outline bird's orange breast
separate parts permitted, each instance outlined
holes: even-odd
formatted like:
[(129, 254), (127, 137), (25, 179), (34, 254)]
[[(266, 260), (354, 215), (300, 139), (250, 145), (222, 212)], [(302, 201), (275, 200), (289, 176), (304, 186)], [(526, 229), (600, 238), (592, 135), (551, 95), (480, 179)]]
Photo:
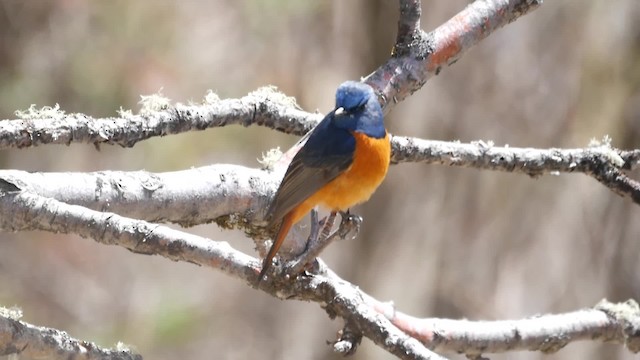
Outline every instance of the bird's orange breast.
[(388, 134), (383, 138), (379, 139), (373, 138), (361, 133), (353, 132), (356, 142), (353, 161), (350, 167), (344, 172), (323, 187), (319, 191), (304, 202), (306, 206), (310, 209), (317, 205), (321, 205), (333, 211), (345, 210), (360, 203), (367, 201), (384, 179), (389, 168), (391, 148)]

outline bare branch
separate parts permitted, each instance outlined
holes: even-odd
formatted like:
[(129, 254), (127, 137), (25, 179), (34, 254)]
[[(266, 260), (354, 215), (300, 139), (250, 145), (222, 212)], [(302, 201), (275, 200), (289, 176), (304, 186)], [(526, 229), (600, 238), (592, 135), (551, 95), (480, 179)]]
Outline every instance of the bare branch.
[(16, 355), (21, 358), (61, 360), (71, 359), (84, 360), (141, 360), (142, 356), (133, 352), (129, 349), (122, 345), (118, 345), (117, 349), (104, 349), (91, 342), (76, 339), (71, 337), (65, 332), (55, 329), (35, 326), (19, 320), (19, 316), (8, 315), (6, 309), (0, 308), (0, 356), (9, 355)]
[(404, 45), (408, 45), (421, 38), (419, 36), (421, 32), (420, 25), (421, 12), (422, 12), (420, 0), (399, 0), (399, 6), (400, 14), (398, 22), (398, 31), (396, 39), (396, 47)]
[[(265, 234), (260, 225), (263, 210), (275, 188), (274, 173), (225, 165), (165, 174), (107, 172), (87, 174), (77, 180), (78, 174), (32, 174), (4, 170), (0, 175), (0, 229), (14, 231), (32, 229), (77, 234), (105, 244), (122, 246), (136, 253), (161, 255), (175, 261), (185, 261), (218, 269), (253, 286), (257, 283), (260, 261), (234, 249), (225, 242), (216, 242), (159, 225), (86, 208), (115, 211), (154, 221), (175, 221), (185, 226), (234, 216), (255, 239)], [(321, 266), (320, 275), (274, 276), (262, 284), (262, 290), (281, 298), (313, 301), (321, 305), (330, 316), (345, 318), (346, 335), (336, 343), (336, 350), (350, 352), (363, 334), (400, 359), (444, 359), (429, 349), (464, 352), (471, 355), (517, 348), (554, 352), (572, 341), (593, 337), (605, 341), (625, 343), (631, 351), (638, 352), (638, 308), (620, 312), (607, 304), (589, 310), (511, 322), (477, 322), (414, 318), (394, 312), (388, 319), (377, 301)], [(267, 87), (239, 99), (221, 100), (210, 94), (201, 105), (170, 105), (167, 99), (146, 100), (139, 115), (122, 112), (118, 118), (95, 119), (82, 114), (65, 114), (57, 108), (19, 113), (20, 119), (0, 121), (0, 149), (75, 142), (117, 144), (126, 148), (151, 137), (234, 124), (263, 126), (293, 134), (305, 134), (322, 116), (300, 111), (292, 100)], [(378, 90), (386, 112), (421, 87), (444, 67), (455, 63), (463, 52), (496, 30), (537, 7), (541, 0), (478, 0), (430, 34), (420, 30), (420, 0), (400, 0), (401, 15), (398, 25), (397, 41), (390, 59), (365, 80)], [(524, 173), (533, 176), (556, 172), (582, 172), (592, 176), (617, 193), (640, 203), (640, 186), (619, 171), (637, 166), (640, 150), (620, 151), (606, 145), (581, 149), (523, 149), (493, 146), (482, 142), (462, 144), (393, 137), (394, 162), (414, 161)], [(61, 190), (61, 182), (68, 188), (70, 180), (79, 186), (66, 192)], [(59, 200), (83, 205), (71, 205), (41, 195), (56, 196)]]
[(332, 274), (328, 277), (316, 276), (309, 281), (309, 287), (298, 292), (304, 297), (308, 296), (321, 304), (326, 303), (325, 309), (331, 317), (340, 316), (359, 330), (362, 334), (370, 339), (375, 343), (401, 359), (446, 359), (424, 347), (419, 341), (400, 330), (364, 301), (363, 293), (356, 287)]
[(597, 180), (607, 187), (612, 191), (622, 197), (630, 197), (636, 204), (640, 204), (640, 183), (637, 181), (630, 178), (613, 166), (605, 163), (593, 169), (592, 170), (591, 175)]
[(77, 205), (71, 205), (20, 190), (19, 186), (3, 180), (0, 184), (0, 215), (0, 229), (7, 231), (16, 231), (37, 229), (52, 232), (75, 234), (108, 245), (120, 245), (136, 253), (150, 255), (161, 255), (175, 261), (185, 261), (208, 266), (222, 270), (226, 273), (245, 281), (253, 276), (257, 278), (254, 268), (259, 268), (260, 264), (256, 259), (235, 250), (227, 242), (217, 242), (162, 226), (139, 220), (135, 220), (110, 213), (94, 211)]
[(294, 99), (286, 96), (279, 92), (273, 87), (265, 87), (257, 90), (239, 99), (219, 99), (210, 93), (200, 105), (193, 104), (187, 105), (181, 104), (171, 105), (166, 98), (162, 105), (143, 107), (139, 114), (135, 115), (125, 111), (120, 112), (121, 117), (105, 118), (95, 118), (81, 113), (67, 114), (57, 108), (46, 107), (40, 110), (32, 108), (28, 112), (18, 112), (20, 119), (0, 121), (0, 149), (29, 147), (50, 144), (90, 143), (95, 145), (106, 144), (117, 144), (123, 147), (131, 147), (140, 141), (155, 137), (235, 124), (244, 126), (259, 125), (287, 133), (301, 135), (307, 132), (321, 120), (322, 115), (305, 112), (299, 109)]
[(396, 163), (413, 162), (475, 168), (485, 170), (492, 170), (523, 173), (533, 177), (554, 172), (580, 172), (590, 174), (593, 167), (608, 164), (617, 168), (626, 169), (636, 169), (640, 163), (640, 150), (626, 151), (616, 149), (611, 147), (608, 141), (586, 148), (564, 149), (549, 149), (521, 148), (508, 146), (500, 147), (496, 146), (490, 141), (475, 141), (470, 143), (448, 142), (397, 136), (392, 137), (392, 162)]
[(613, 342), (626, 345), (631, 352), (636, 353), (640, 352), (640, 308), (634, 300), (619, 304), (613, 304), (604, 300), (593, 308), (563, 314), (538, 316), (526, 319), (501, 321), (475, 321), (432, 318), (420, 319), (395, 311), (390, 304), (380, 303), (373, 300), (372, 305), (380, 312), (386, 314), (392, 323), (430, 348), (436, 351), (453, 351), (468, 354), (496, 353), (517, 350), (540, 351), (546, 353), (556, 352), (571, 342), (582, 340), (596, 340), (604, 342)]
[[(20, 119), (0, 121), (0, 149), (19, 148), (49, 144), (89, 143), (96, 145), (113, 143), (128, 148), (148, 138), (234, 124), (246, 126), (259, 125), (287, 133), (301, 135), (307, 132), (323, 117), (319, 114), (312, 114), (299, 110), (294, 100), (278, 92), (272, 87), (259, 89), (240, 99), (229, 99), (221, 100), (214, 94), (208, 94), (201, 105), (170, 104), (168, 99), (157, 96), (143, 97), (143, 108), (137, 116), (125, 111), (120, 112), (121, 117), (107, 118), (95, 118), (82, 114), (66, 114), (57, 108), (46, 107), (40, 110), (33, 108), (18, 113)], [(477, 0), (446, 23), (428, 34), (419, 29), (420, 11), (420, 0), (402, 0), (397, 42), (389, 60), (366, 78), (365, 82), (378, 89), (385, 112), (423, 86), (432, 75), (438, 74), (443, 66), (452, 64), (469, 48), (496, 30), (534, 9), (540, 4), (541, 0)]]
[[(402, 359), (440, 359), (406, 333), (423, 341), (430, 347), (439, 350), (473, 352), (503, 351), (514, 346), (511, 338), (496, 338), (488, 348), (487, 336), (495, 333), (486, 329), (505, 329), (510, 326), (512, 338), (520, 338), (528, 348), (532, 347), (544, 337), (555, 338), (561, 326), (552, 327), (544, 321), (568, 324), (576, 336), (562, 339), (562, 344), (601, 334), (600, 340), (626, 342), (631, 351), (638, 351), (637, 339), (640, 311), (618, 312), (631, 314), (622, 321), (613, 315), (613, 309), (603, 316), (603, 306), (595, 310), (582, 311), (567, 317), (528, 319), (513, 332), (513, 322), (486, 323), (435, 321), (427, 322), (402, 315), (398, 312), (388, 310), (377, 301), (325, 268), (321, 268), (324, 275), (287, 277), (273, 276), (262, 283), (261, 289), (280, 298), (313, 301), (323, 306), (330, 316), (339, 316), (354, 325), (365, 336)], [(20, 186), (3, 180), (0, 184), (0, 213), (13, 216), (0, 216), (0, 228), (7, 230), (38, 229), (55, 232), (72, 233), (91, 238), (101, 243), (122, 246), (136, 253), (160, 255), (176, 261), (185, 261), (218, 269), (253, 286), (256, 282), (260, 264), (258, 260), (234, 249), (226, 243), (213, 241), (165, 227), (108, 213), (103, 213), (64, 203), (20, 190)], [(534, 348), (547, 351), (559, 348), (558, 342), (554, 347)], [(529, 342), (532, 335), (526, 337), (527, 331), (538, 336)], [(462, 331), (455, 337), (454, 328)], [(583, 324), (584, 330), (578, 330), (578, 324)], [(382, 314), (390, 314), (391, 322)], [(617, 326), (615, 332), (610, 326)]]
[[(104, 171), (91, 173), (31, 173), (14, 170), (0, 170), (0, 179), (17, 184), (23, 189), (47, 197), (97, 210), (115, 212), (122, 215), (155, 222), (171, 222), (189, 226), (214, 221), (226, 228), (240, 227), (254, 239), (266, 238), (268, 234), (263, 226), (262, 217), (280, 178), (280, 173), (232, 165), (215, 165), (166, 173)], [(632, 169), (638, 167), (639, 150), (623, 151), (611, 148), (607, 143), (592, 147), (573, 149), (543, 149), (504, 147), (497, 147), (481, 141), (469, 143), (446, 142), (394, 136), (392, 140), (393, 152), (392, 161), (396, 163), (415, 162), (523, 173), (532, 177), (563, 172), (582, 172), (595, 178), (616, 193), (640, 204), (640, 187), (637, 182), (626, 177), (619, 169)]]
[(333, 344), (334, 350), (339, 353), (345, 356), (352, 355), (356, 353), (357, 348), (361, 342), (362, 334), (354, 325), (349, 322), (345, 321), (345, 326), (338, 333), (339, 337)]
[[(54, 232), (70, 233), (93, 239), (99, 243), (122, 246), (137, 254), (160, 255), (175, 261), (184, 261), (214, 268), (254, 286), (261, 264), (258, 260), (234, 249), (227, 242), (218, 242), (143, 221), (126, 218), (115, 214), (98, 212), (75, 205), (70, 205), (23, 191), (14, 183), (2, 181), (0, 185), (0, 214), (12, 214), (12, 216), (0, 216), (0, 229), (11, 231), (27, 229), (37, 229)], [(445, 359), (428, 350), (416, 340), (406, 335), (396, 328), (383, 316), (364, 304), (357, 288), (346, 282), (328, 279), (322, 276), (311, 277), (299, 276), (292, 279), (284, 277), (273, 277), (265, 282), (262, 289), (279, 298), (292, 298), (326, 304), (327, 311), (345, 318), (352, 318), (364, 335), (402, 359)]]
[(279, 180), (278, 174), (266, 171), (234, 165), (219, 164), (174, 172), (154, 173), (143, 171), (124, 172), (118, 171), (104, 171), (89, 173), (31, 173), (15, 170), (0, 170), (0, 179), (17, 184), (22, 189), (71, 204), (79, 205), (96, 210), (113, 212), (135, 218), (156, 222), (174, 222), (186, 227), (216, 221), (221, 226), (229, 228), (240, 222), (255, 224), (260, 224), (265, 211)]
[(420, 0), (401, 0), (397, 42), (394, 47), (391, 58), (363, 80), (379, 91), (381, 102), (386, 114), (394, 106), (418, 90), (433, 76), (439, 74), (443, 67), (453, 65), (464, 52), (500, 28), (542, 5), (542, 0), (476, 0), (444, 24), (429, 33), (420, 30)]
[(617, 169), (632, 169), (638, 167), (638, 150), (630, 151), (622, 151), (611, 147), (608, 140), (586, 148), (570, 149), (545, 149), (502, 147), (495, 147), (491, 142), (487, 143), (480, 141), (467, 144), (425, 140), (394, 136), (392, 143), (392, 162), (416, 162), (435, 163), (452, 166), (471, 167), (482, 169), (524, 173), (533, 177), (545, 174), (557, 174), (561, 172), (580, 172), (591, 176), (620, 196), (632, 199), (635, 203), (640, 204), (640, 184), (622, 173)]

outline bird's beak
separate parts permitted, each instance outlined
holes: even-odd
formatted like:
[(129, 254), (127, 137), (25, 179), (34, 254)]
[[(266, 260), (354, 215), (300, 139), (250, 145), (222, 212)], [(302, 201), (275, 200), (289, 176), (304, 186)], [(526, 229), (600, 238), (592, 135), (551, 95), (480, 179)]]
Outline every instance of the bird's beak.
[(336, 110), (335, 108), (334, 115), (338, 116), (344, 113), (344, 108), (342, 107), (338, 107)]

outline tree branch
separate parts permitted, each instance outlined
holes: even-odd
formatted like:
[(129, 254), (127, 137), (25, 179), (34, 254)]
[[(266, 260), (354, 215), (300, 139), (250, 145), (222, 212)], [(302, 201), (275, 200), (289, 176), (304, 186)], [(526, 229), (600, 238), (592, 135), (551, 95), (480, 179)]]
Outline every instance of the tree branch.
[(35, 326), (19, 320), (21, 316), (21, 311), (0, 308), (0, 356), (11, 355), (16, 355), (20, 358), (62, 360), (70, 359), (81, 360), (141, 360), (142, 356), (134, 353), (119, 343), (116, 349), (104, 349), (91, 342), (75, 339), (71, 337), (66, 333), (57, 329)]
[(624, 174), (615, 167), (605, 163), (594, 168), (590, 174), (597, 180), (603, 184), (615, 193), (622, 197), (630, 197), (636, 204), (640, 204), (640, 183), (637, 181), (630, 178)]
[[(88, 174), (77, 180), (70, 180), (75, 174), (30, 174), (14, 171), (1, 171), (0, 179), (0, 229), (14, 231), (35, 229), (75, 234), (106, 244), (122, 246), (135, 253), (160, 255), (175, 261), (185, 261), (218, 269), (253, 286), (257, 283), (260, 261), (234, 249), (225, 242), (217, 242), (144, 221), (88, 209), (110, 210), (156, 221), (171, 221), (188, 225), (234, 217), (255, 239), (265, 234), (260, 225), (263, 210), (275, 188), (274, 174), (259, 170), (221, 165), (164, 174), (107, 172)], [(503, 337), (487, 330), (487, 322), (458, 322), (436, 319), (415, 320), (397, 313), (387, 319), (376, 305), (377, 301), (323, 267), (319, 275), (271, 276), (260, 288), (276, 297), (317, 302), (332, 316), (344, 318), (349, 335), (335, 348), (348, 348), (357, 342), (359, 332), (401, 359), (443, 359), (426, 347), (476, 354), (489, 351), (505, 351), (513, 346), (544, 351), (555, 351), (568, 343), (592, 335), (601, 340), (624, 342), (632, 352), (638, 352), (638, 310), (621, 320), (609, 306), (574, 313), (510, 322), (492, 322)], [(201, 105), (172, 104), (161, 96), (144, 97), (142, 110), (136, 115), (121, 110), (119, 118), (95, 119), (82, 114), (65, 114), (55, 107), (16, 113), (20, 119), (0, 121), (0, 149), (76, 142), (118, 144), (126, 148), (148, 138), (232, 124), (259, 125), (297, 135), (306, 134), (322, 117), (299, 110), (294, 101), (270, 88), (263, 88), (240, 99), (221, 100), (209, 93)], [(429, 33), (420, 30), (420, 0), (400, 0), (401, 13), (396, 44), (389, 60), (364, 80), (377, 90), (386, 112), (421, 87), (444, 67), (455, 63), (466, 50), (496, 30), (537, 7), (540, 0), (481, 0), (473, 3), (445, 24)], [(582, 172), (592, 176), (617, 193), (640, 203), (640, 186), (619, 171), (637, 167), (640, 150), (620, 151), (605, 145), (583, 149), (548, 150), (496, 147), (482, 142), (462, 144), (393, 137), (393, 162), (415, 161), (523, 173), (533, 176), (556, 172)], [(58, 195), (60, 182), (76, 181), (78, 188)], [(550, 327), (559, 320), (568, 321), (569, 327)], [(64, 201), (83, 205), (71, 205), (39, 194), (53, 195)], [(184, 176), (189, 176), (189, 182), (177, 181)], [(454, 338), (456, 328), (464, 330)]]
[(2, 180), (0, 184), (0, 214), (11, 214), (11, 216), (0, 216), (0, 229), (7, 231), (40, 230), (58, 233), (75, 234), (85, 238), (89, 238), (106, 245), (120, 245), (135, 253), (150, 255), (161, 255), (175, 261), (185, 261), (220, 269), (226, 273), (239, 279), (246, 280), (256, 276), (255, 269), (261, 265), (256, 259), (233, 249), (228, 243), (213, 241), (166, 227), (139, 220), (130, 219), (113, 213), (95, 211), (76, 205), (71, 205), (49, 198), (23, 191), (17, 184)]
[[(23, 189), (68, 203), (79, 205), (95, 210), (110, 211), (123, 215), (155, 222), (170, 222), (188, 226), (216, 221), (218, 225), (227, 228), (241, 228), (254, 239), (263, 239), (269, 235), (263, 224), (264, 213), (281, 177), (280, 173), (234, 165), (221, 164), (179, 171), (162, 173), (105, 171), (90, 173), (31, 173), (14, 170), (0, 170), (0, 179), (17, 184)], [(581, 172), (595, 178), (616, 193), (640, 204), (640, 187), (637, 182), (625, 176), (619, 169), (637, 169), (640, 150), (624, 151), (613, 148), (607, 143), (580, 149), (543, 149), (504, 147), (497, 147), (481, 141), (469, 143), (445, 142), (394, 136), (392, 161), (396, 163), (413, 162), (522, 173), (533, 177), (564, 172)]]
[[(57, 107), (46, 107), (39, 110), (34, 107), (16, 113), (20, 119), (0, 121), (0, 149), (28, 147), (49, 144), (91, 143), (97, 146), (101, 144), (117, 144), (124, 147), (131, 147), (140, 141), (154, 137), (234, 124), (246, 126), (259, 125), (287, 133), (301, 135), (308, 132), (323, 116), (300, 111), (293, 99), (278, 92), (272, 87), (265, 87), (257, 90), (240, 99), (229, 99), (221, 100), (213, 93), (207, 94), (202, 104), (181, 104), (171, 105), (170, 101), (160, 95), (144, 96), (141, 102), (143, 106), (139, 114), (135, 115), (128, 111), (120, 111), (120, 117), (106, 118), (95, 118), (82, 114), (66, 114)], [(364, 80), (378, 91), (385, 112), (423, 86), (431, 76), (438, 74), (444, 65), (451, 65), (468, 49), (498, 29), (539, 6), (542, 0), (477, 0), (447, 22), (430, 33), (426, 33), (419, 29), (420, 0), (401, 0), (400, 4), (401, 14), (398, 25), (398, 41), (389, 59)]]
[(619, 150), (611, 147), (609, 140), (585, 148), (565, 149), (548, 149), (522, 148), (507, 146), (502, 147), (494, 146), (493, 142), (475, 141), (470, 143), (448, 142), (397, 136), (392, 136), (392, 163), (416, 162), (499, 171), (523, 173), (533, 177), (556, 172), (574, 172), (591, 173), (594, 167), (608, 164), (616, 168), (627, 169), (636, 169), (639, 164), (640, 150), (628, 151)]
[[(83, 206), (94, 210), (108, 211), (135, 218), (156, 222), (170, 222), (179, 224), (184, 227), (216, 221), (221, 227), (232, 228), (238, 222), (253, 224), (260, 224), (279, 180), (277, 173), (235, 165), (219, 164), (174, 172), (154, 173), (143, 171), (104, 171), (88, 173), (32, 173), (15, 170), (0, 170), (0, 179), (17, 184), (22, 189), (67, 203)], [(256, 236), (260, 233), (251, 233)]]
[[(131, 219), (114, 214), (95, 211), (75, 205), (70, 205), (21, 190), (19, 185), (3, 180), (0, 184), (0, 215), (12, 212), (12, 216), (0, 216), (0, 229), (7, 231), (18, 231), (26, 229), (38, 229), (53, 232), (69, 233), (92, 239), (102, 244), (122, 246), (135, 253), (151, 255), (160, 255), (175, 261), (184, 261), (217, 269), (252, 286), (256, 284), (261, 261), (234, 249), (227, 242), (218, 242), (143, 221)], [(321, 276), (315, 277), (299, 276), (292, 278), (269, 276), (262, 289), (274, 296), (282, 298), (292, 298), (325, 304), (327, 311), (344, 318), (353, 318), (363, 334), (401, 359), (445, 359), (428, 350), (416, 340), (409, 337), (396, 328), (383, 316), (364, 304), (358, 290), (349, 283), (335, 281)]]
[(561, 172), (580, 172), (593, 177), (615, 193), (640, 205), (640, 183), (627, 177), (619, 169), (634, 169), (638, 167), (640, 154), (640, 150), (624, 151), (610, 147), (610, 139), (605, 138), (603, 142), (594, 144), (588, 148), (568, 149), (545, 149), (502, 147), (495, 147), (492, 142), (479, 141), (466, 144), (451, 142), (434, 141), (394, 136), (392, 143), (392, 162), (415, 162), (434, 163), (452, 166), (471, 167), (480, 169), (522, 173), (535, 177), (545, 174), (557, 174)]
[(464, 52), (500, 28), (542, 5), (542, 0), (476, 0), (448, 21), (431, 32), (426, 33), (420, 29), (421, 3), (417, 0), (401, 0), (397, 40), (390, 59), (363, 80), (379, 91), (384, 111), (388, 113), (394, 106), (421, 88), (433, 76), (439, 74), (443, 67), (453, 65)]
[(540, 351), (544, 353), (554, 353), (573, 341), (594, 340), (624, 344), (633, 353), (640, 353), (640, 308), (635, 300), (629, 300), (624, 303), (614, 304), (604, 300), (594, 307), (563, 314), (538, 316), (522, 320), (484, 321), (456, 320), (433, 318), (420, 319), (395, 311), (391, 305), (371, 300), (374, 307), (380, 312), (386, 314), (393, 324), (435, 351), (452, 351), (473, 355), (479, 355), (483, 353), (497, 353), (516, 350)]
[(58, 107), (37, 109), (33, 106), (25, 111), (17, 111), (18, 119), (0, 121), (0, 149), (19, 148), (52, 144), (90, 143), (96, 146), (103, 144), (117, 144), (123, 147), (131, 147), (140, 141), (155, 137), (235, 124), (244, 126), (259, 125), (287, 133), (301, 135), (307, 132), (322, 119), (322, 115), (305, 112), (299, 109), (294, 99), (286, 96), (279, 92), (273, 87), (263, 87), (239, 99), (220, 99), (213, 93), (207, 94), (202, 104), (180, 104), (172, 105), (169, 100), (159, 95), (143, 96), (142, 107), (139, 113), (134, 115), (129, 111), (119, 111), (120, 117), (104, 118), (95, 118), (88, 115), (77, 113), (67, 114)]
[[(261, 283), (261, 289), (279, 298), (313, 301), (321, 305), (331, 317), (339, 316), (377, 344), (402, 359), (443, 359), (418, 343), (418, 339), (430, 348), (440, 351), (455, 351), (473, 354), (479, 352), (497, 352), (515, 348), (548, 351), (556, 350), (570, 342), (587, 338), (625, 343), (633, 353), (639, 350), (640, 309), (631, 302), (620, 308), (604, 303), (592, 310), (584, 310), (575, 313), (508, 322), (477, 322), (434, 319), (415, 319), (391, 309), (337, 276), (321, 265), (320, 275), (311, 276), (303, 274), (291, 277), (271, 276)], [(99, 243), (122, 246), (135, 253), (160, 255), (175, 261), (184, 261), (217, 269), (255, 287), (260, 264), (258, 260), (234, 249), (225, 242), (217, 242), (143, 221), (130, 219), (114, 214), (97, 212), (79, 206), (66, 204), (23, 191), (15, 184), (3, 181), (0, 185), (0, 213), (11, 211), (13, 216), (0, 216), (0, 229), (13, 231), (36, 228), (47, 231), (69, 233), (92, 238)]]

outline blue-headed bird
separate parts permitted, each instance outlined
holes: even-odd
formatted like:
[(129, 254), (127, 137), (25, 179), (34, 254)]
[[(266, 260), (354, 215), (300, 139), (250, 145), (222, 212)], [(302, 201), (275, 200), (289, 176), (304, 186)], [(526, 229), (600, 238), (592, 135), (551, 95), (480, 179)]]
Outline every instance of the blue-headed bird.
[(278, 232), (268, 253), (264, 260), (259, 278), (263, 278), (292, 226), (298, 222), (314, 208), (319, 205), (333, 212), (343, 211), (368, 200), (382, 182), (388, 170), (391, 152), (390, 139), (383, 122), (383, 112), (374, 91), (369, 85), (360, 82), (348, 81), (339, 86), (336, 93), (336, 105), (312, 131), (306, 142), (294, 157), (290, 164), (278, 189), (267, 215), (271, 225), (279, 224)]

